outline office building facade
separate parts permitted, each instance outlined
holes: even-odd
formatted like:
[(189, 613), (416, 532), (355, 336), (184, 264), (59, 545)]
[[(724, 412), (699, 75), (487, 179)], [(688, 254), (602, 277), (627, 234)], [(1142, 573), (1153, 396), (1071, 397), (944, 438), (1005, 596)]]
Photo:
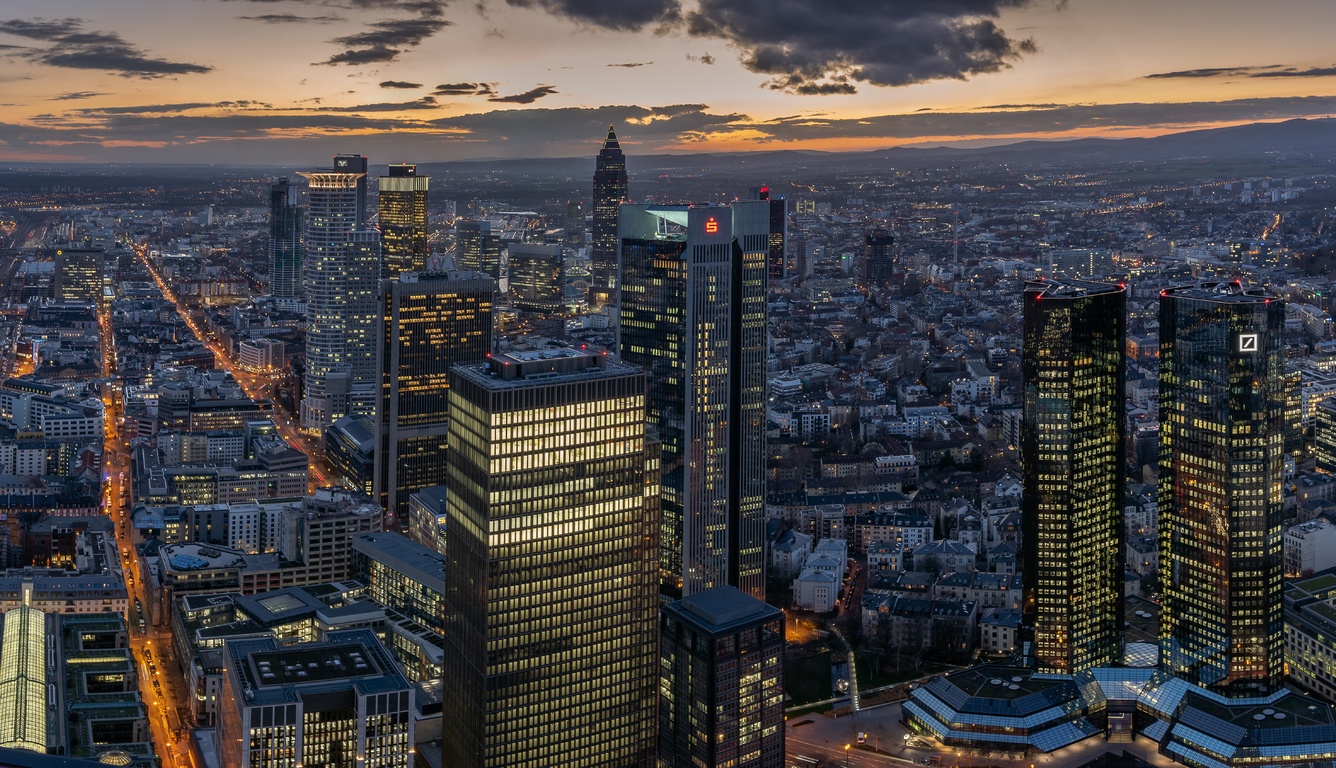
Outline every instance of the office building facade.
[(539, 313), (555, 313), (562, 311), (564, 294), (564, 279), (563, 246), (555, 244), (521, 243), (508, 244), (508, 288), (514, 308)]
[(661, 611), (659, 756), (661, 768), (690, 768), (727, 765), (742, 768), (785, 768), (784, 684), (784, 615), (780, 610), (734, 588), (722, 585), (665, 605)]
[(460, 220), (455, 222), (456, 242), (455, 266), (462, 271), (481, 272), (495, 281), (500, 281), (504, 275), (504, 258), (505, 246), (500, 232), (493, 229), (492, 222), (485, 220)]
[(276, 298), (295, 299), (302, 297), (304, 239), (305, 231), (305, 210), (300, 203), (300, 187), (284, 177), (270, 187), (270, 219), (269, 223), (270, 247), (269, 271), (270, 281), (270, 294)]
[(384, 277), (393, 278), (403, 272), (423, 269), (430, 254), (427, 236), (427, 216), (429, 177), (418, 175), (416, 165), (391, 163), (388, 167), (388, 175), (380, 177), (378, 191), (379, 228), (381, 233), (384, 264)]
[(55, 250), (55, 276), (54, 295), (57, 300), (84, 302), (100, 306), (103, 298), (103, 264), (105, 256), (101, 249), (62, 247)]
[[(381, 271), (380, 233), (362, 228), (360, 217), (365, 213), (365, 173), (318, 171), (299, 174), (308, 180), (308, 206), (304, 271), (304, 291), (307, 314), (306, 368), (301, 413), (302, 426), (318, 433), (335, 420), (349, 413), (371, 413), (375, 355), (376, 294)], [(339, 156), (335, 161), (353, 162), (348, 156)]]
[(1259, 696), (1277, 691), (1283, 683), (1283, 513), (1282, 490), (1285, 393), (1284, 388), (1284, 303), (1231, 282), (1165, 290), (1160, 298), (1160, 469), (1158, 494), (1161, 583), (1161, 668), (1227, 696)]
[(895, 238), (888, 229), (878, 228), (866, 232), (864, 240), (864, 263), (863, 274), (866, 284), (874, 286), (884, 286), (890, 284), (896, 267), (895, 258)]
[(1024, 294), (1023, 386), (1024, 398), (1020, 447), (1023, 472), (1022, 515), (1022, 613), (1036, 670), (1046, 673), (1071, 674), (1122, 662), (1124, 544), (1123, 505), (1125, 483), (1123, 398), (1126, 289), (1119, 285), (1072, 282), (1031, 282)]
[(447, 461), (447, 513), (444, 706), (444, 764), (460, 768), (561, 765), (613, 768), (655, 766), (657, 700), (657, 539), (655, 458), (646, 441), (644, 372), (602, 356), (565, 349), (493, 355), (486, 364), (454, 367), (450, 392), (450, 448)]
[(322, 642), (283, 646), (273, 637), (230, 640), (224, 646), (224, 673), (218, 725), (221, 764), (254, 768), (282, 768), (301, 765), (354, 765), (367, 768), (411, 768), (413, 764), (413, 687), (399, 671), (394, 659), (369, 628), (330, 632)]
[(391, 514), (391, 529), (406, 530), (410, 495), (426, 487), (441, 485), (444, 481), (450, 366), (458, 364), (482, 362), (491, 350), (493, 323), (493, 281), (483, 274), (472, 272), (407, 273), (397, 279), (382, 281), (378, 327), (377, 396), (374, 496)]
[(649, 419), (663, 445), (663, 466), (661, 580), (665, 594), (676, 597), (727, 584), (759, 598), (764, 596), (764, 519), (766, 306), (769, 202), (755, 201), (722, 206), (622, 206), (619, 232), (621, 245), (620, 292), (617, 348), (623, 361), (643, 366), (650, 376)]
[(591, 289), (593, 303), (599, 305), (618, 299), (617, 285), (619, 250), (618, 242), (619, 206), (629, 200), (629, 184), (624, 155), (613, 127), (610, 125), (603, 145), (596, 159), (596, 168), (593, 180), (592, 210)]

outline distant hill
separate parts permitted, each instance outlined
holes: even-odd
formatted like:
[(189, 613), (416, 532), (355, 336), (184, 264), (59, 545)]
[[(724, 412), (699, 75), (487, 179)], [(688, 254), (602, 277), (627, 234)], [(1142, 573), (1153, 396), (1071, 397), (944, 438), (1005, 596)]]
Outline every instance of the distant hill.
[[(1310, 158), (1323, 162), (1336, 160), (1336, 119), (1302, 119), (1180, 132), (1152, 138), (1105, 139), (1081, 139), (1062, 141), (1027, 141), (985, 148), (892, 148), (862, 152), (828, 152), (792, 150), (723, 153), (627, 155), (628, 172), (642, 174), (673, 170), (675, 174), (854, 169), (885, 166), (906, 168), (1008, 164), (1058, 166), (1070, 164), (1091, 165), (1180, 160), (1214, 162), (1266, 157), (1295, 159)], [(448, 170), (453, 172), (584, 176), (594, 173), (594, 154), (584, 158), (508, 159), (419, 164), (427, 172)]]

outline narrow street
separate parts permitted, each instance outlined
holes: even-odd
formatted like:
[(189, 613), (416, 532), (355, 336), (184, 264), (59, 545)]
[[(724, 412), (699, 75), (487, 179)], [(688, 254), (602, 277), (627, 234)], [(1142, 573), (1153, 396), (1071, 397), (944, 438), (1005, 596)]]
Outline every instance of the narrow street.
[[(104, 512), (113, 522), (120, 557), (118, 563), (124, 577), (130, 604), (126, 621), (130, 648), (135, 664), (155, 750), (165, 768), (199, 768), (202, 764), (181, 718), (185, 705), (184, 676), (171, 657), (170, 629), (152, 626), (142, 607), (149, 598), (142, 583), (149, 570), (141, 566), (130, 515), (131, 477), (129, 436), (124, 433), (122, 391), (119, 379), (114, 376), (116, 368), (114, 341), (109, 314), (104, 310), (99, 312), (104, 373), (108, 374), (102, 397), (104, 407), (103, 498)], [(146, 632), (139, 629), (141, 618), (145, 623)]]

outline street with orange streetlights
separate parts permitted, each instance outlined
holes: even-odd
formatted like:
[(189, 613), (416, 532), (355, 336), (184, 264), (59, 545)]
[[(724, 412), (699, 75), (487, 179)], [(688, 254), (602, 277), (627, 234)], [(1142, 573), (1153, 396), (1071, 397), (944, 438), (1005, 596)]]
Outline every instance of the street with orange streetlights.
[[(135, 246), (135, 252), (165, 298), (176, 305), (179, 314), (196, 338), (213, 353), (216, 367), (228, 372), (241, 387), (247, 396), (257, 400), (264, 399), (264, 390), (272, 385), (264, 376), (245, 371), (231, 353), (211, 337), (199, 325), (189, 308), (184, 305), (163, 278), (149, 258), (147, 246), (140, 244)], [(276, 403), (273, 422), (280, 433), (289, 444), (306, 453), (309, 459), (309, 489), (312, 493), (316, 488), (328, 485), (328, 472), (321, 459), (322, 455), (319, 443), (310, 435), (300, 432), (294, 425), (293, 417), (278, 412)]]

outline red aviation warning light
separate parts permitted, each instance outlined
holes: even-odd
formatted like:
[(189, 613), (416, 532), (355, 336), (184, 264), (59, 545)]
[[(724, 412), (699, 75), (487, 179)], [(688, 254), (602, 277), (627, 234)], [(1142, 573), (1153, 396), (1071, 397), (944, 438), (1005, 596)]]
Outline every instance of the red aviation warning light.
[(714, 234), (718, 233), (719, 229), (718, 221), (713, 217), (711, 217), (706, 220), (704, 229), (707, 234)]

